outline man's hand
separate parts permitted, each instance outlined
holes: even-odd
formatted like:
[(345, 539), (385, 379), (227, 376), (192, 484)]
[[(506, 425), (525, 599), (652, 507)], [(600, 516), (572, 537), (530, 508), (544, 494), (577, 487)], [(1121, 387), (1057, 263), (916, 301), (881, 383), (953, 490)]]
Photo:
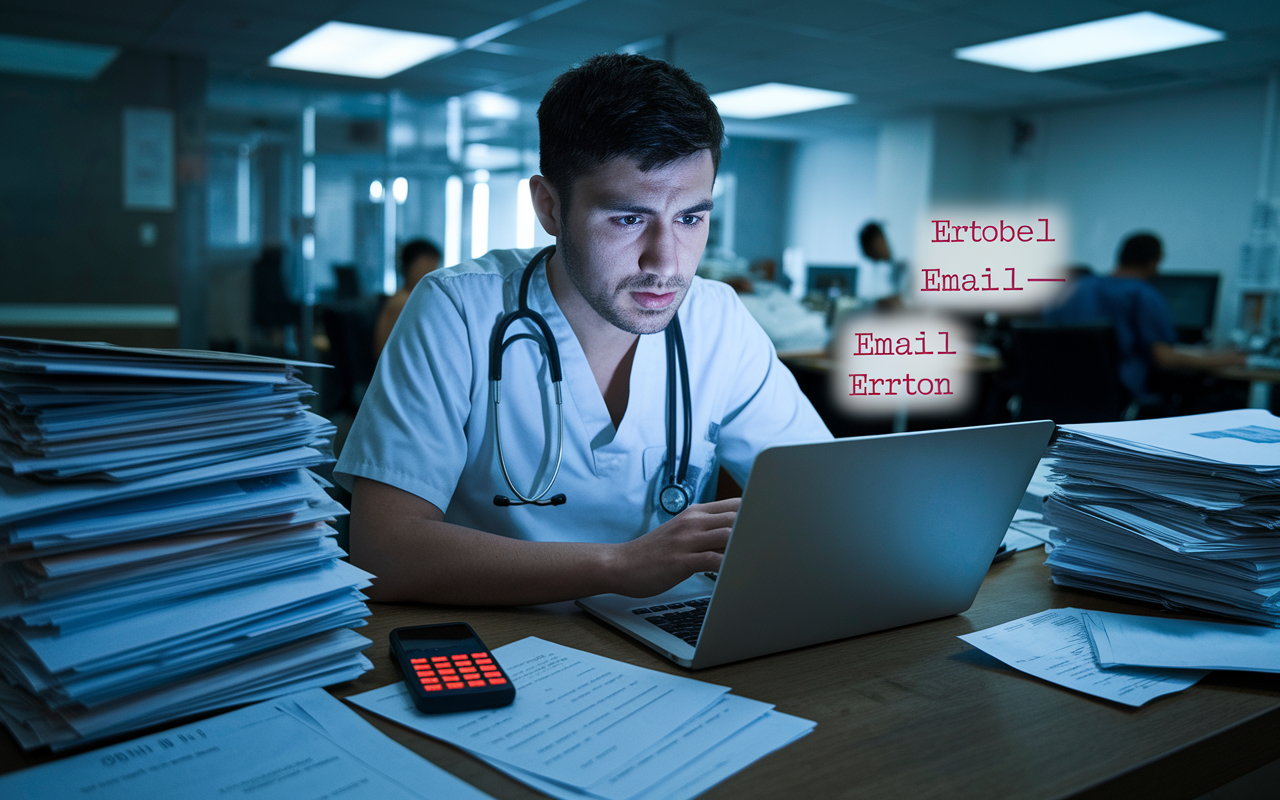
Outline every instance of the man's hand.
[(675, 517), (636, 540), (617, 546), (617, 560), (614, 570), (619, 586), (611, 591), (631, 597), (647, 597), (663, 592), (697, 572), (718, 570), (741, 502), (739, 497), (709, 503), (692, 505)]

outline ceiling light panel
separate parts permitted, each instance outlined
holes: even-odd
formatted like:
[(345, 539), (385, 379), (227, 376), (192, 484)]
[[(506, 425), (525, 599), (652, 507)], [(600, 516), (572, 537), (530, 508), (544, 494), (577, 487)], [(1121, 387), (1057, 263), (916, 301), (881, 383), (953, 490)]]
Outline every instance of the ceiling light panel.
[(390, 76), (455, 49), (457, 41), (450, 37), (331, 21), (313, 31), (271, 56), (268, 63), (274, 67), (378, 79)]
[(0, 72), (4, 72), (87, 81), (95, 79), (118, 55), (119, 49), (111, 46), (88, 44), (22, 36), (0, 34)]
[(749, 87), (711, 95), (722, 116), (743, 119), (762, 119), (854, 103), (857, 99), (853, 94), (779, 83), (767, 83)]
[(1142, 55), (1223, 40), (1226, 33), (1151, 12), (1140, 12), (957, 49), (954, 53), (955, 58), (1029, 72), (1039, 72)]

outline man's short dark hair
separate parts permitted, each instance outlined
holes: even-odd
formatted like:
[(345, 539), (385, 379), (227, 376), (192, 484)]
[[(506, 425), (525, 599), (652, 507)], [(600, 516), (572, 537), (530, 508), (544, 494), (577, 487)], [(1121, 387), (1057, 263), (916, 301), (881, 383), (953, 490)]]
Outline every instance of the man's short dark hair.
[(1144, 232), (1131, 235), (1123, 243), (1118, 254), (1118, 262), (1119, 266), (1144, 267), (1157, 263), (1163, 258), (1163, 247), (1160, 239), (1153, 234)]
[(432, 242), (426, 239), (418, 238), (409, 241), (402, 246), (400, 257), (400, 267), (402, 275), (407, 277), (410, 266), (419, 258), (425, 255), (433, 257), (439, 262), (442, 257), (440, 249)]
[(562, 203), (567, 204), (575, 179), (617, 156), (634, 158), (643, 172), (663, 166), (702, 150), (710, 150), (714, 170), (718, 170), (724, 127), (717, 109), (704, 87), (683, 70), (659, 60), (632, 54), (607, 54), (594, 56), (556, 78), (544, 97), (538, 111), (542, 175), (555, 187)]
[(861, 229), (858, 235), (860, 247), (864, 255), (870, 258), (870, 249), (874, 240), (877, 238), (884, 239), (884, 234), (880, 225), (876, 222), (867, 222)]

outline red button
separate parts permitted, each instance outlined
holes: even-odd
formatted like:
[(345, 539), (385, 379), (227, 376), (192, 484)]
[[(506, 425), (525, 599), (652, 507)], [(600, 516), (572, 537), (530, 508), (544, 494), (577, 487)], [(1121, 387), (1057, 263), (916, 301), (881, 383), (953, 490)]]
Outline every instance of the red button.
[(459, 689), (464, 688), (464, 683), (458, 682), (451, 682), (445, 684), (446, 688), (451, 689)]
[(439, 678), (431, 677), (425, 677), (421, 678), (421, 684), (438, 684), (441, 682)]
[(410, 661), (413, 664), (423, 664), (428, 663), (428, 658), (411, 658)]
[(460, 667), (458, 671), (464, 674), (473, 673), (478, 672), (477, 668), (468, 666), (463, 666), (465, 667)]
[(497, 672), (491, 672), (487, 671), (483, 673), (483, 677), (492, 679), (493, 678), (500, 678), (502, 677), (501, 673)]
[(467, 685), (471, 687), (482, 687), (486, 685), (485, 680), (472, 680), (467, 682)]
[(469, 659), (469, 656), (466, 654), (455, 654), (450, 657), (455, 661)]
[(505, 684), (508, 682), (502, 678), (490, 678), (488, 682), (492, 685), (498, 685)]
[(450, 667), (443, 667), (438, 670), (439, 674), (444, 675), (456, 675), (456, 670)]
[(489, 656), (489, 654), (484, 652), (480, 652), (476, 653), (469, 654), (475, 658), (484, 658)]
[(488, 658), (476, 658), (475, 661), (476, 664), (493, 664), (492, 660)]
[(437, 656), (435, 657), (431, 657), (431, 661), (436, 662), (446, 662), (449, 660), (448, 657), (442, 656)]
[(432, 685), (424, 685), (422, 688), (426, 691), (442, 691), (444, 687), (438, 684)]

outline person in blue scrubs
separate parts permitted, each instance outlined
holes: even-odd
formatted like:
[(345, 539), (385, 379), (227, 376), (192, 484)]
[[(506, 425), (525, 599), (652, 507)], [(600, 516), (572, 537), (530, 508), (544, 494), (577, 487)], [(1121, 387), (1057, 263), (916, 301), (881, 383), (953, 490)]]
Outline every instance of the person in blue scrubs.
[[(374, 599), (501, 605), (542, 603), (612, 592), (643, 598), (664, 591), (695, 572), (718, 569), (740, 500), (713, 500), (721, 465), (743, 486), (755, 455), (769, 445), (827, 440), (831, 436), (731, 287), (694, 276), (704, 248), (724, 126), (705, 89), (682, 70), (644, 56), (613, 54), (592, 58), (556, 79), (539, 108), (541, 174), (530, 179), (531, 198), (540, 225), (557, 240), (555, 253), (530, 269), (526, 303), (545, 318), (563, 363), (563, 449), (558, 448), (558, 417), (539, 328), (517, 323), (507, 337), (521, 333), (502, 357), (501, 404), (491, 401), (489, 339), (496, 322), (517, 307), (521, 281), (535, 251), (501, 251), (430, 274), (416, 286), (388, 342), (334, 474), (352, 490), (351, 553), (353, 562), (379, 576), (370, 592)], [(690, 447), (676, 446), (688, 466), (681, 483), (692, 503), (674, 515), (658, 499), (669, 482), (667, 328), (679, 316), (689, 374)], [(518, 490), (532, 494), (555, 476), (552, 492), (566, 495), (560, 505), (495, 504), (495, 495), (512, 495), (505, 472)], [(501, 426), (501, 461), (495, 437), (495, 413)]]

